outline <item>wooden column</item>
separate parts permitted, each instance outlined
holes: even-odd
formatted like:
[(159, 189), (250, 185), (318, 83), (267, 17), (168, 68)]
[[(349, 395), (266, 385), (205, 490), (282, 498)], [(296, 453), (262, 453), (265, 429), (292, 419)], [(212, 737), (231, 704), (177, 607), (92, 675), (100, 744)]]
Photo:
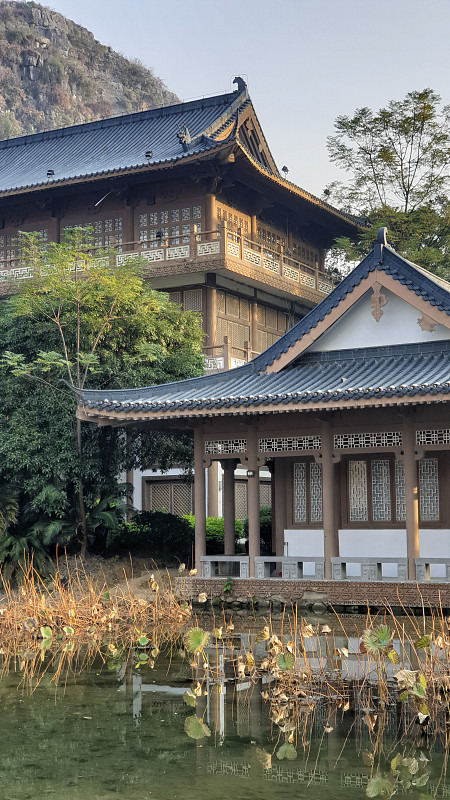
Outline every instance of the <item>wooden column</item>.
[(257, 301), (252, 299), (251, 304), (251, 316), (250, 339), (250, 345), (252, 352), (252, 356), (259, 352), (258, 345), (258, 314)]
[(258, 241), (257, 240), (257, 219), (256, 214), (252, 214), (251, 217), (251, 240), (254, 242)]
[(224, 555), (235, 555), (235, 498), (234, 475), (235, 469), (237, 465), (237, 461), (233, 459), (226, 459), (221, 462), (223, 473), (223, 507), (224, 529)]
[[(206, 231), (210, 232), (217, 229), (218, 225), (217, 221), (216, 200), (216, 196), (210, 193), (205, 193), (205, 223)], [(209, 240), (215, 237), (208, 235), (207, 238)]]
[(255, 567), (254, 558), (260, 555), (260, 512), (259, 489), (259, 467), (257, 457), (257, 431), (256, 426), (248, 431), (248, 448), (247, 471), (247, 503), (248, 523), (249, 545), (249, 573), (250, 577), (255, 577)]
[(218, 462), (213, 460), (207, 471), (207, 516), (212, 517), (219, 517), (218, 498)]
[[(212, 348), (217, 344), (217, 292), (215, 286), (206, 286), (206, 320), (205, 331), (207, 336), (206, 341), (206, 348)], [(208, 349), (207, 352), (210, 356), (214, 354), (212, 350)]]
[(325, 579), (331, 579), (332, 575), (331, 558), (339, 555), (339, 542), (336, 521), (335, 501), (336, 497), (335, 486), (335, 466), (333, 462), (333, 435), (330, 423), (326, 422), (322, 426), (321, 434), (322, 438), (322, 476), (323, 510), (324, 544), (325, 570)]
[(201, 572), (201, 566), (200, 557), (206, 554), (206, 515), (205, 511), (206, 491), (205, 478), (204, 455), (204, 441), (202, 429), (197, 428), (194, 432), (194, 476), (195, 530), (195, 565), (200, 576)]
[(275, 545), (275, 554), (278, 556), (284, 556), (284, 531), (286, 527), (286, 491), (287, 469), (287, 460), (283, 458), (274, 458), (274, 474), (273, 487), (275, 494), (275, 508), (272, 504), (272, 516), (273, 538)]
[(403, 454), (405, 485), (406, 521), (407, 552), (408, 566), (408, 580), (416, 580), (415, 559), (419, 557), (419, 515), (418, 464), (416, 460), (414, 430), (411, 420), (405, 420), (403, 427)]

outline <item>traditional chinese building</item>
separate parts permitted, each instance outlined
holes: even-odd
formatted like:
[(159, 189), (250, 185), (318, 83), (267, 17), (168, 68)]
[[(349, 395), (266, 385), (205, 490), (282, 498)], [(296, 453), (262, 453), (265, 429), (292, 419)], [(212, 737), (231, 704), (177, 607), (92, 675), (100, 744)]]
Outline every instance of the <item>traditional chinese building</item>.
[[(225, 570), (239, 566), (241, 577), (280, 574), (286, 578), (312, 576), (340, 579), (354, 575), (374, 579), (450, 578), (450, 422), (448, 401), (450, 385), (450, 285), (399, 256), (385, 241), (385, 229), (381, 229), (372, 252), (303, 319), (251, 362), (230, 371), (167, 385), (104, 393), (85, 391), (80, 399), (79, 418), (99, 424), (143, 425), (193, 431), (195, 447), (196, 562), (206, 576), (223, 571), (219, 557), (205, 558), (205, 475), (215, 461), (220, 461), (224, 470)], [(239, 463), (248, 471), (249, 556), (234, 557), (234, 474)], [(260, 558), (258, 476), (263, 465), (271, 470), (273, 499), (273, 557)]]
[[(29, 273), (21, 263), (17, 237), (18, 231), (38, 231), (42, 241), (59, 241), (65, 227), (92, 226), (95, 247), (113, 247), (118, 262), (127, 257), (143, 256), (148, 265), (148, 278), (154, 288), (167, 291), (174, 302), (199, 314), (205, 335), (204, 353), (207, 372), (243, 365), (271, 345), (332, 290), (332, 280), (324, 269), (324, 253), (337, 235), (353, 235), (357, 228), (355, 220), (284, 179), (277, 169), (243, 80), (236, 78), (237, 90), (232, 93), (0, 142), (0, 294), (12, 292)], [(135, 473), (136, 505), (185, 512), (191, 507), (191, 487), (173, 477)], [(217, 470), (212, 469), (209, 484), (209, 509), (217, 515)], [(245, 482), (239, 484), (240, 517), (246, 514)], [(265, 486), (263, 501), (269, 502), (270, 487)]]

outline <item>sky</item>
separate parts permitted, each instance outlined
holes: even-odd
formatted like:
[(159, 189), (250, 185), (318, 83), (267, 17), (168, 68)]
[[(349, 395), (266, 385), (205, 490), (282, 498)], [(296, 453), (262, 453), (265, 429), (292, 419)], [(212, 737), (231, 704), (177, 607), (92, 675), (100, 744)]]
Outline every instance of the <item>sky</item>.
[(330, 181), (346, 177), (329, 160), (325, 139), (332, 133), (337, 115), (352, 115), (355, 109), (364, 106), (377, 110), (393, 99), (400, 100), (410, 91), (431, 87), (450, 104), (450, 0), (277, 0), (241, 0), (237, 3), (213, 0), (51, 0), (47, 5), (90, 30), (98, 40), (130, 58), (137, 58), (183, 100), (231, 91), (233, 78), (239, 74), (246, 80), (255, 109), (278, 167), (288, 166), (288, 179), (319, 196)]

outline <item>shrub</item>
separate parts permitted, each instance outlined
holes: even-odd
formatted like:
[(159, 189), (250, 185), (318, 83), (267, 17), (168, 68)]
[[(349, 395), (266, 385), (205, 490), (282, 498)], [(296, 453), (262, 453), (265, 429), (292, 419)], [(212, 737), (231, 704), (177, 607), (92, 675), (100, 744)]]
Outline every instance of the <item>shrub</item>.
[[(260, 541), (261, 555), (272, 555), (272, 509), (268, 506), (262, 506), (260, 509)], [(244, 536), (248, 539), (248, 518), (246, 518), (243, 524)]]
[(129, 552), (133, 556), (139, 556), (151, 558), (157, 562), (167, 564), (177, 563), (181, 561), (189, 562), (192, 558), (192, 551), (194, 539), (194, 532), (192, 527), (187, 521), (169, 513), (154, 511), (135, 513), (131, 521), (120, 526), (117, 533), (112, 532), (108, 537), (106, 551), (107, 555), (123, 555)]
[[(224, 554), (224, 518), (206, 517), (206, 549), (207, 555)], [(235, 519), (235, 546), (236, 552), (243, 551), (239, 541), (243, 536), (243, 526), (242, 521)], [(184, 517), (193, 528), (195, 524), (195, 517), (191, 514)]]

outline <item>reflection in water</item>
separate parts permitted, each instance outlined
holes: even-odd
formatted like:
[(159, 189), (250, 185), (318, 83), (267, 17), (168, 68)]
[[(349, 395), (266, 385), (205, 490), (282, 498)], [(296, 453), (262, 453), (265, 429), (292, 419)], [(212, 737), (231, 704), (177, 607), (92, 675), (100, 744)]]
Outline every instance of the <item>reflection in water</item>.
[[(153, 669), (139, 658), (139, 650), (112, 655), (107, 645), (101, 650), (60, 651), (55, 647), (33, 654), (23, 652), (12, 662), (0, 685), (2, 760), (2, 800), (49, 797), (61, 800), (99, 800), (153, 798), (268, 800), (276, 795), (287, 800), (307, 794), (313, 798), (391, 797), (395, 792), (419, 800), (427, 796), (450, 797), (445, 775), (446, 738), (416, 723), (417, 714), (405, 703), (381, 704), (377, 687), (359, 680), (358, 642), (336, 634), (331, 644), (322, 636), (321, 649), (307, 637), (305, 643), (319, 673), (328, 657), (330, 673), (337, 679), (318, 694), (284, 698), (273, 694), (280, 685), (269, 672), (260, 681), (246, 655), (250, 653), (256, 662), (266, 659), (271, 643), (254, 635), (232, 635), (223, 643), (207, 646), (194, 657), (177, 646), (155, 658)], [(185, 729), (186, 718), (197, 716), (212, 734), (198, 739), (189, 738)], [(185, 703), (185, 693), (194, 694), (194, 707)], [(284, 658), (289, 637), (282, 637)], [(27, 691), (33, 678), (35, 691)], [(343, 671), (338, 677), (336, 663)]]

